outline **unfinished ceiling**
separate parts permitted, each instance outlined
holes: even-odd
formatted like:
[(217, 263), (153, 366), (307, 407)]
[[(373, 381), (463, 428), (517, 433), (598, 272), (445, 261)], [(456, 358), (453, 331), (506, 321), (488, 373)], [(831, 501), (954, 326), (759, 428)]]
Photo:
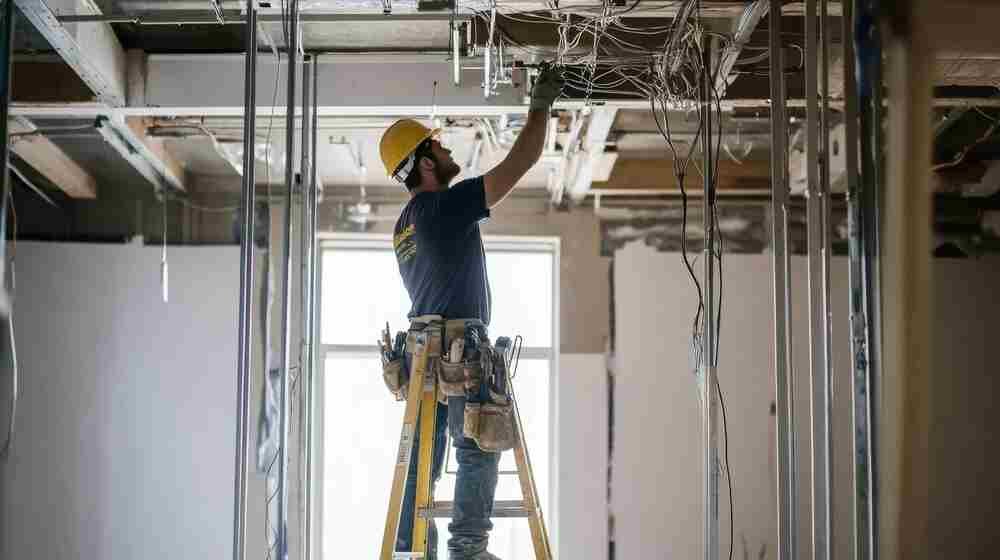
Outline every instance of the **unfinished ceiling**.
[[(319, 102), (318, 168), (321, 182), (333, 192), (399, 196), (398, 188), (384, 174), (376, 148), (381, 131), (396, 118), (410, 116), (436, 122), (466, 175), (484, 172), (503, 157), (523, 124), (532, 65), (544, 60), (561, 60), (572, 77), (563, 99), (555, 106), (545, 153), (521, 187), (556, 202), (603, 201), (603, 207), (638, 207), (679, 194), (666, 143), (652, 113), (641, 64), (615, 80), (614, 57), (666, 49), (689, 2), (564, 0), (555, 5), (539, 0), (512, 0), (495, 2), (459, 1), (453, 9), (419, 1), (317, 0), (300, 2), (304, 51), (318, 58)], [(23, 15), (17, 24), (12, 113), (22, 119), (24, 134), (48, 140), (22, 143), (22, 163), (37, 190), (65, 197), (64, 204), (119, 191), (108, 183), (127, 183), (152, 192), (167, 188), (187, 197), (237, 192), (241, 172), (242, 140), (244, 2), (212, 1), (16, 0)], [(770, 129), (766, 1), (727, 0), (698, 3), (701, 11), (686, 13), (720, 41), (723, 72), (717, 83), (723, 110), (719, 190), (734, 197), (766, 199), (770, 185)], [(941, 121), (937, 153), (940, 193), (973, 199), (980, 213), (998, 205), (993, 161), (1000, 161), (996, 88), (1000, 56), (978, 53), (943, 53), (938, 64), (937, 110)], [(279, 62), (286, 42), (280, 2), (260, 2), (256, 140), (257, 181), (279, 188), (284, 179), (285, 66)], [(804, 53), (803, 3), (783, 5), (783, 39), (791, 122), (790, 175), (795, 186), (800, 168)], [(698, 115), (693, 102), (675, 94), (662, 115), (676, 146), (697, 156)], [(830, 2), (834, 58), (841, 61), (830, 69), (831, 103), (836, 110), (842, 90), (839, 2)], [(835, 188), (844, 170), (832, 161)], [(55, 165), (31, 162), (69, 161), (70, 172)], [(484, 74), (491, 68), (490, 87), (484, 96)]]

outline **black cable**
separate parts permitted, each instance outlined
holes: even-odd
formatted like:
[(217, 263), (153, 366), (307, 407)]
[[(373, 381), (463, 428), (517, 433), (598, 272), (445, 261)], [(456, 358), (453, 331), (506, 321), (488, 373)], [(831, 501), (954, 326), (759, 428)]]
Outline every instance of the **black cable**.
[[(718, 215), (717, 202), (714, 196), (709, 200), (712, 232), (717, 236), (718, 251), (714, 246), (708, 247), (708, 258), (717, 263), (718, 273), (718, 304), (716, 309), (714, 347), (710, 349), (709, 359), (714, 367), (718, 366), (721, 331), (721, 321), (723, 302), (723, 269), (724, 237), (718, 226)], [(734, 560), (735, 513), (733, 485), (729, 455), (728, 421), (723, 392), (721, 388), (721, 382), (716, 374), (716, 386), (722, 412), (724, 439), (724, 456), (729, 497), (730, 515), (730, 527), (729, 560)], [(718, 118), (716, 146), (714, 154), (705, 154), (713, 174), (710, 178), (711, 188), (715, 190), (718, 182), (722, 132), (722, 113), (720, 96), (715, 86), (720, 68), (716, 68), (710, 83), (712, 98), (707, 102), (714, 103)], [(708, 72), (705, 68), (704, 79), (708, 79)], [(710, 261), (710, 267), (715, 265)], [(699, 15), (701, 6), (699, 1)]]
[(735, 523), (733, 491), (733, 486), (729, 461), (729, 441), (727, 423), (727, 414), (721, 386), (717, 379), (716, 385), (720, 401), (723, 419), (724, 437), (724, 451), (726, 471), (728, 485), (731, 523), (730, 524), (730, 541), (729, 560), (733, 560), (734, 548), (734, 527)]
[[(716, 384), (723, 416), (724, 442), (724, 453), (730, 505), (730, 547), (729, 560), (733, 558), (735, 516), (734, 508), (733, 486), (729, 456), (728, 422), (723, 394), (718, 376), (716, 376)], [(722, 256), (724, 252), (722, 232), (719, 230), (719, 252), (713, 257), (717, 260), (719, 284), (719, 290), (716, 320), (716, 331), (714, 355), (714, 366), (718, 365), (718, 353), (721, 328), (721, 321), (723, 297), (723, 271)], [(714, 222), (717, 223), (717, 209), (713, 207)]]
[[(695, 286), (698, 299), (698, 305), (692, 329), (696, 330), (704, 307), (703, 291), (687, 252), (687, 231), (688, 197), (684, 181), (686, 163), (682, 164), (679, 159), (679, 155), (674, 145), (670, 131), (668, 114), (665, 106), (662, 109), (664, 121), (661, 125), (657, 112), (654, 98), (650, 97), (651, 108), (653, 117), (658, 129), (667, 142), (673, 158), (673, 165), (675, 174), (681, 194), (682, 208), (682, 219), (681, 242), (682, 258), (689, 275)], [(689, 160), (691, 152), (697, 143), (701, 133), (701, 127), (699, 122), (698, 132), (693, 140), (687, 157), (685, 161)], [(665, 104), (661, 98), (661, 106)]]

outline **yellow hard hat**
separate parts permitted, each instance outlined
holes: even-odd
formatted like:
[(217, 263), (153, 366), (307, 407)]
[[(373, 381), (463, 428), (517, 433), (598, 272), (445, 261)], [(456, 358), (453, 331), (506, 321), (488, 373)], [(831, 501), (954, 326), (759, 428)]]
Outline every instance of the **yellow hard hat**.
[(379, 145), (380, 155), (385, 168), (388, 175), (403, 183), (416, 162), (408, 161), (420, 144), (426, 140), (433, 137), (439, 133), (440, 129), (430, 129), (414, 119), (403, 119), (396, 122), (383, 133)]

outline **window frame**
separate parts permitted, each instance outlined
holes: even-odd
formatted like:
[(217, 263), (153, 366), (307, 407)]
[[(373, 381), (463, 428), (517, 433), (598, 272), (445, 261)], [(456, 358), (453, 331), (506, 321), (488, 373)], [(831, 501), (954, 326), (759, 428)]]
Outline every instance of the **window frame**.
[[(324, 267), (323, 254), (328, 251), (392, 251), (392, 233), (360, 233), (334, 232), (317, 234), (318, 253), (314, 280), (316, 289), (314, 334), (316, 363), (312, 364), (314, 373), (314, 393), (312, 463), (307, 470), (315, 476), (312, 486), (314, 510), (313, 550), (317, 551), (317, 558), (324, 559), (323, 542), (325, 497), (323, 469), (325, 417), (324, 413), (325, 379), (325, 361), (330, 354), (345, 357), (370, 357), (378, 354), (377, 345), (353, 345), (323, 344), (321, 335)], [(559, 372), (560, 322), (560, 280), (561, 242), (558, 236), (523, 236), (483, 235), (483, 244), (486, 251), (499, 251), (519, 253), (544, 253), (552, 255), (551, 288), (551, 346), (525, 346), (520, 354), (522, 359), (547, 359), (549, 363), (549, 379), (548, 464), (548, 498), (542, 506), (547, 518), (550, 540), (555, 540), (558, 515), (555, 506), (558, 502), (558, 458), (556, 452), (557, 389)], [(391, 470), (386, 466), (386, 476), (390, 476)], [(388, 442), (393, 445), (399, 442)]]

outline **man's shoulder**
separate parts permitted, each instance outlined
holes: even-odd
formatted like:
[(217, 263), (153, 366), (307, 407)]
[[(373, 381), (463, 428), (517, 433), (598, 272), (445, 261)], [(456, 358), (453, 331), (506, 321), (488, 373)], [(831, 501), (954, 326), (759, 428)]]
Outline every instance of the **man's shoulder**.
[(419, 217), (424, 212), (428, 205), (433, 200), (433, 196), (427, 196), (435, 193), (424, 192), (411, 197), (403, 207), (400, 213), (398, 224), (410, 222)]
[(430, 192), (425, 192), (417, 194), (410, 199), (402, 209), (396, 223), (394, 230), (398, 233), (407, 228), (429, 219), (432, 219), (433, 210), (436, 193)]
[(460, 181), (450, 188), (452, 189), (465, 187), (471, 185), (484, 185), (484, 175), (479, 175), (474, 177), (468, 178)]

